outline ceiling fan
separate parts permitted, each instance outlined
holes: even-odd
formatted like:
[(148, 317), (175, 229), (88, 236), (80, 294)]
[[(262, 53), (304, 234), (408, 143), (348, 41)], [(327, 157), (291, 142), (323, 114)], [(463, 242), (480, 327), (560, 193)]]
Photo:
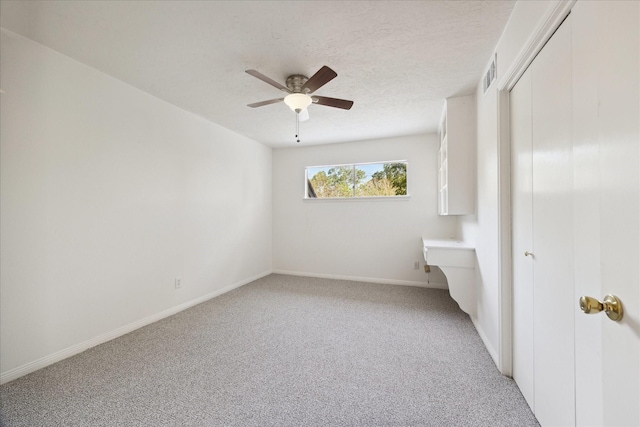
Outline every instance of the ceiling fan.
[(282, 101), (294, 111), (299, 114), (305, 111), (311, 103), (348, 110), (353, 106), (353, 101), (314, 95), (310, 95), (336, 77), (337, 73), (327, 66), (324, 66), (310, 78), (299, 74), (290, 75), (285, 82), (286, 86), (277, 82), (255, 70), (246, 70), (247, 73), (259, 79), (284, 92), (289, 94), (283, 98), (280, 98), (248, 104), (249, 107), (254, 108), (277, 103)]

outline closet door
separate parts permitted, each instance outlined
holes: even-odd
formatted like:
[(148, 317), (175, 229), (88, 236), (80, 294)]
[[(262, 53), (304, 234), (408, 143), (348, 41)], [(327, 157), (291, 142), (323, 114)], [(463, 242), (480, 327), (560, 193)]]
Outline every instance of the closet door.
[(571, 16), (569, 16), (552, 37), (530, 66), (532, 74), (532, 141), (533, 189), (532, 222), (534, 253), (533, 262), (534, 399), (536, 416), (543, 426), (575, 425), (574, 332), (574, 315), (576, 304), (574, 299), (573, 256), (573, 224), (572, 107)]
[(513, 313), (514, 377), (542, 426), (575, 425), (574, 364), (574, 302), (572, 201), (573, 179), (571, 127), (572, 110), (571, 53), (571, 22), (569, 17), (549, 41), (511, 92), (512, 166), (513, 264)]
[[(511, 93), (514, 297), (514, 377), (542, 425), (582, 425), (605, 426), (640, 425), (640, 263), (640, 136), (640, 2), (576, 2), (571, 14), (543, 49)], [(617, 295), (622, 303), (624, 316), (616, 322), (604, 314), (583, 314), (578, 307), (578, 298), (585, 295), (601, 299), (607, 294)], [(534, 255), (527, 265), (522, 252), (529, 245)], [(528, 149), (531, 154), (531, 172), (528, 163)], [(532, 308), (526, 307), (530, 295)], [(529, 199), (531, 218), (527, 216)], [(531, 244), (526, 230), (531, 230)]]
[(530, 407), (534, 410), (533, 331), (533, 268), (532, 203), (532, 121), (531, 108), (532, 104), (531, 73), (530, 68), (520, 79), (510, 94), (512, 186), (512, 215), (513, 233), (512, 251), (514, 285), (513, 294), (513, 377)]

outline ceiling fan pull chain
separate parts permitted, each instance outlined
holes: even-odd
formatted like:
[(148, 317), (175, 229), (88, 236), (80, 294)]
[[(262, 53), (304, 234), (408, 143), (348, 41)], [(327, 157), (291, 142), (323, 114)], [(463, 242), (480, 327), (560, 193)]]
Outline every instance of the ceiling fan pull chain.
[(297, 143), (300, 143), (300, 141), (299, 134), (300, 136), (299, 129), (299, 114), (300, 113), (296, 112), (296, 134), (295, 136), (297, 140)]

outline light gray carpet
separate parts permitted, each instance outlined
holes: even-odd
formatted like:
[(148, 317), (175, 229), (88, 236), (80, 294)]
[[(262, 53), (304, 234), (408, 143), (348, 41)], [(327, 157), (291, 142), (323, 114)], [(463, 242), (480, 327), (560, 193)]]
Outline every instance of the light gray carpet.
[(460, 311), (446, 291), (409, 287), (272, 275), (0, 387), (0, 419), (3, 426), (422, 426), (521, 426), (538, 425), (514, 382), (498, 372), (467, 315)]

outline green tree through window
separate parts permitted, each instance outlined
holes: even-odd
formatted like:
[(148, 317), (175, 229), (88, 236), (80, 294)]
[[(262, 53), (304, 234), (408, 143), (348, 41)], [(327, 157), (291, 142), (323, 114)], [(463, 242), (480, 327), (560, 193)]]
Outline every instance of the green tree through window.
[(388, 180), (392, 186), (395, 192), (395, 195), (407, 195), (407, 174), (406, 163), (387, 163), (383, 165), (383, 172), (376, 172), (372, 175), (374, 180)]
[(407, 195), (407, 165), (405, 161), (399, 162), (374, 163), (309, 167), (306, 171), (307, 177), (307, 198), (337, 198), (398, 196)]

